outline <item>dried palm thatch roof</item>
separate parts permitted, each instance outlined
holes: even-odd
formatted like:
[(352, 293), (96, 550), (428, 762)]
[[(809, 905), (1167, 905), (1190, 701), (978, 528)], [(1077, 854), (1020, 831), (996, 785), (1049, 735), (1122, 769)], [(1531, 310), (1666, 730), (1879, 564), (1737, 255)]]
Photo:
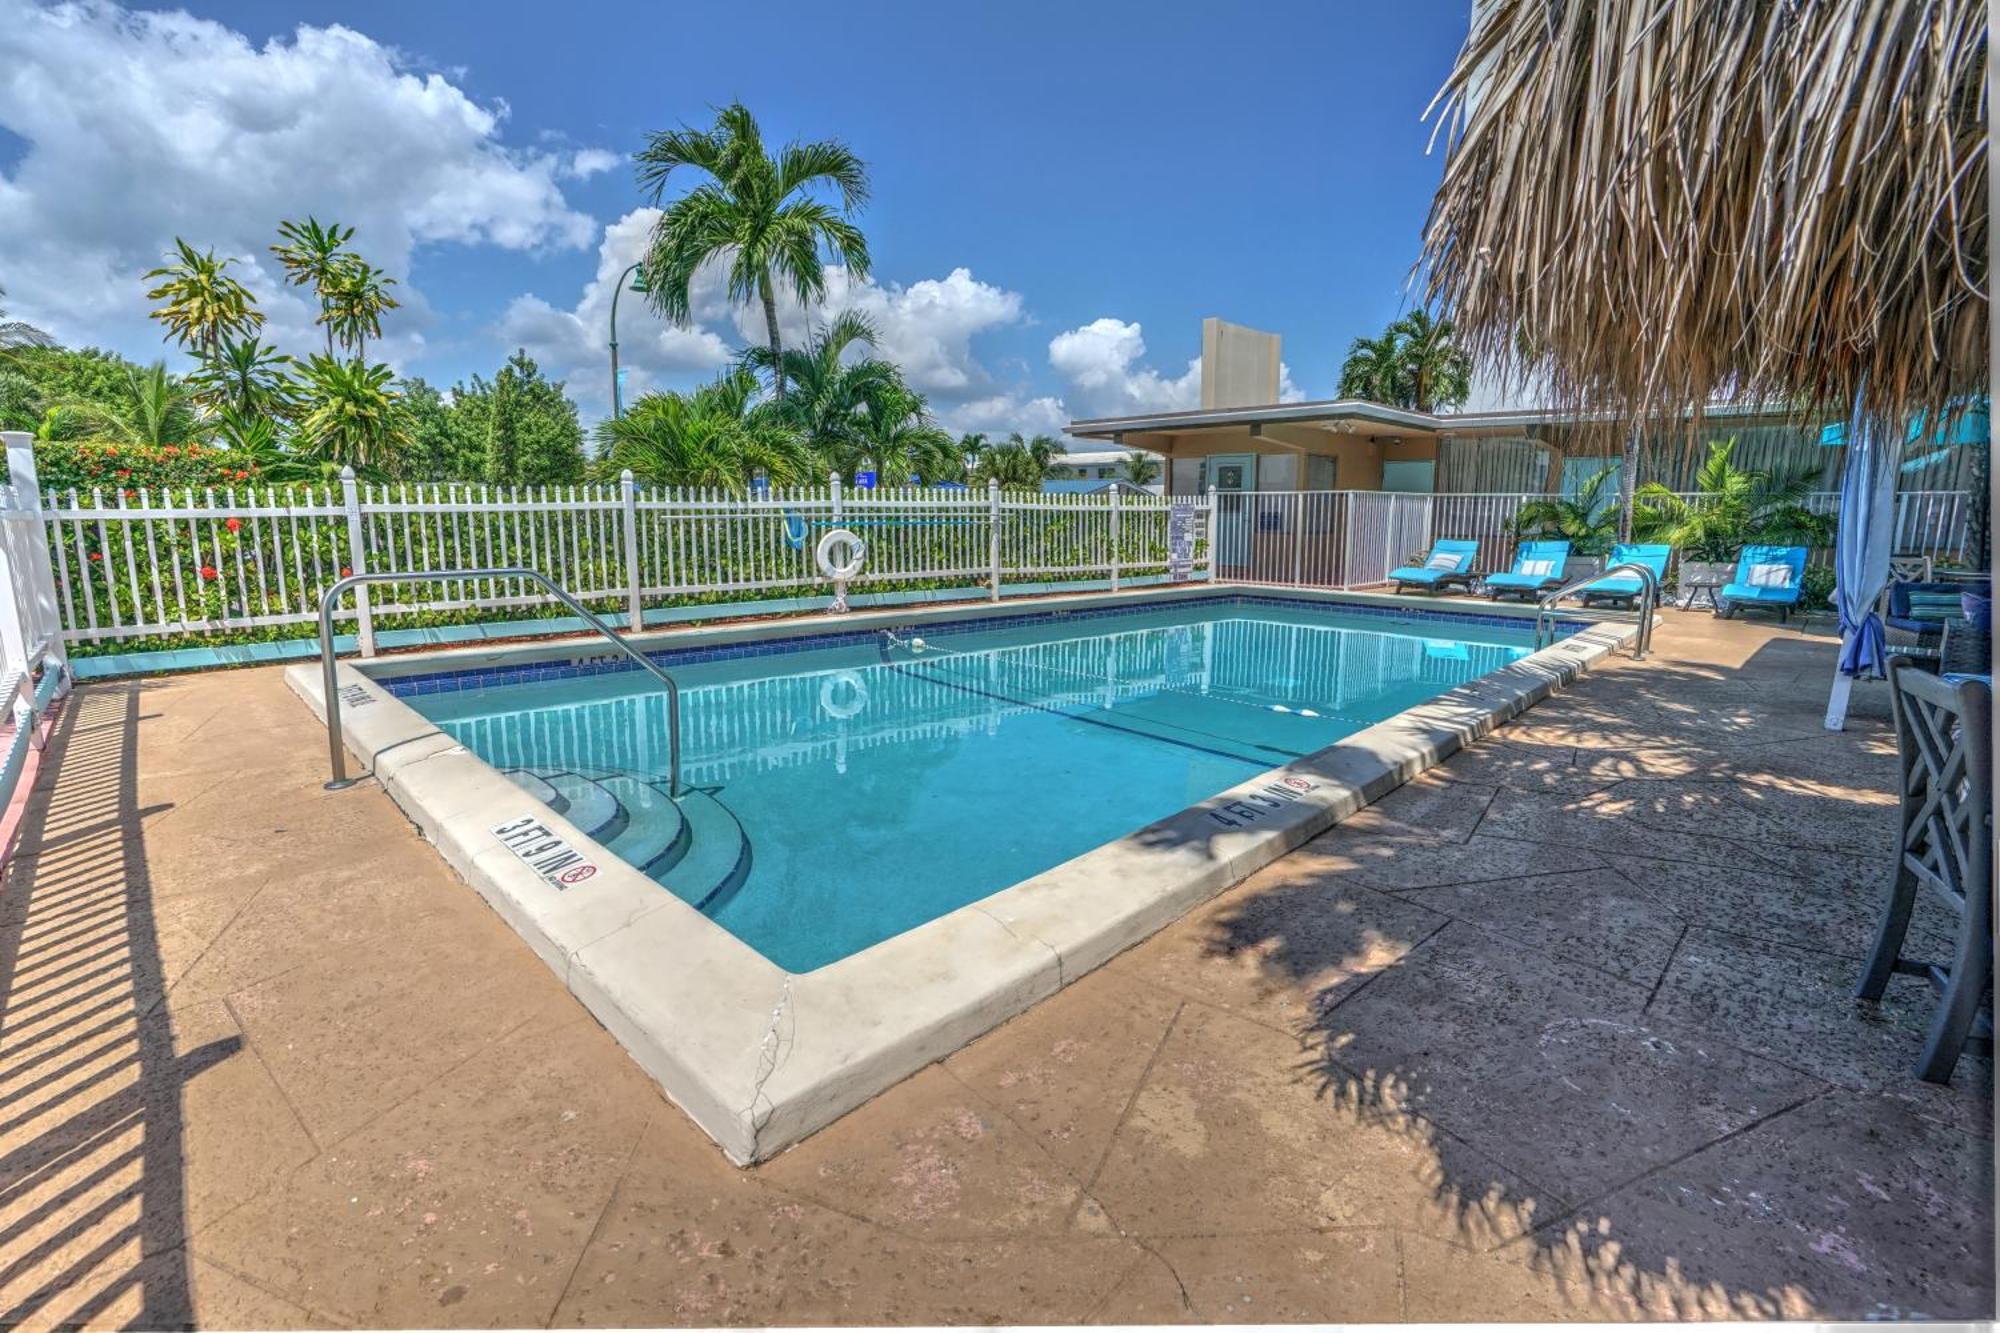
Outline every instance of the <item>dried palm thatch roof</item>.
[(1488, 372), (1527, 371), (1566, 405), (1617, 407), (1638, 416), (1682, 412), (1719, 396), (1788, 402), (1804, 410), (1852, 406), (1893, 418), (1947, 404), (1988, 384), (1987, 30), (1984, 5), (1958, 0), (1478, 0), (1470, 36), (1433, 110), (1450, 151), (1426, 227), (1423, 269), (1431, 297), (1456, 320), (1462, 342)]

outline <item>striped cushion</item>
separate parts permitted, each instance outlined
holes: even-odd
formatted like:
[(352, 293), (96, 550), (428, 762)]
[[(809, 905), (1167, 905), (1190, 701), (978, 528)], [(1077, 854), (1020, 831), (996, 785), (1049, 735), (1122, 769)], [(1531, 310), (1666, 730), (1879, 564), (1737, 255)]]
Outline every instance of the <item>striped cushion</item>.
[(1960, 594), (1955, 592), (1912, 592), (1907, 595), (1909, 619), (1940, 622), (1960, 616), (1962, 609), (1962, 599)]

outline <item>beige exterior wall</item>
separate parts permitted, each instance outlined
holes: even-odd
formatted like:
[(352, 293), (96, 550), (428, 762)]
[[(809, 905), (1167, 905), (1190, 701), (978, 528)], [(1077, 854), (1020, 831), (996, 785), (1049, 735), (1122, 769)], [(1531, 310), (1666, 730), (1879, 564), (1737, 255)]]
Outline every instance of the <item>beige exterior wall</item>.
[(1278, 402), (1280, 375), (1280, 336), (1211, 318), (1204, 319), (1201, 366), (1202, 408), (1253, 406)]

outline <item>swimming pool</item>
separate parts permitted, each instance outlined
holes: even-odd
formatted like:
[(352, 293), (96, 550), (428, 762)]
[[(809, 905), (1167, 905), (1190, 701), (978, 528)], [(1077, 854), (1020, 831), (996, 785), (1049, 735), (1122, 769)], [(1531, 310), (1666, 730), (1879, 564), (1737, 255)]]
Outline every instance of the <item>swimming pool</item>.
[[(739, 1164), (766, 1158), (1084, 974), (1547, 695), (1632, 634), (1631, 624), (1568, 622), (1559, 641), (1533, 651), (1533, 613), (1464, 614), (1394, 595), (1183, 587), (706, 625), (631, 638), (682, 684), (685, 751), (679, 800), (669, 799), (664, 697), (650, 677), (587, 639), (462, 649), (339, 664), (334, 675), (349, 748), (423, 833), (678, 1104)], [(318, 666), (289, 667), (287, 682), (317, 712), (326, 708)]]
[(1231, 598), (1099, 616), (1046, 616), (998, 626), (965, 621), (786, 645), (788, 651), (713, 660), (660, 659), (683, 685), (685, 799), (667, 799), (665, 694), (636, 668), (576, 676), (542, 671), (391, 683), (391, 691), (611, 850), (787, 971), (808, 972), (1020, 881), (1529, 654), (1531, 635), (1524, 627), (1409, 614), (1397, 616), (1272, 599)]

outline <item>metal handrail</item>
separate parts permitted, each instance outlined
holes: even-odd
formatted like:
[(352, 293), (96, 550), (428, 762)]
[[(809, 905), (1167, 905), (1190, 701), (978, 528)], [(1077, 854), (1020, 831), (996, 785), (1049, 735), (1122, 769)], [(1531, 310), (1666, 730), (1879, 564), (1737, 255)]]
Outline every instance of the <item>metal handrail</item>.
[(1639, 600), (1638, 631), (1634, 638), (1634, 660), (1643, 660), (1649, 651), (1652, 628), (1659, 602), (1660, 579), (1649, 566), (1632, 562), (1624, 562), (1601, 572), (1579, 579), (1543, 597), (1539, 602), (1535, 628), (1535, 640), (1538, 650), (1553, 640), (1552, 620), (1562, 599), (1621, 573), (1638, 574), (1642, 585)]
[(344, 593), (358, 585), (387, 582), (428, 582), (462, 580), (526, 579), (540, 585), (663, 686), (669, 699), (669, 795), (676, 799), (681, 795), (680, 690), (673, 678), (649, 658), (632, 648), (623, 637), (547, 576), (531, 568), (498, 568), (358, 573), (341, 578), (324, 592), (319, 607), (319, 639), (331, 763), (332, 779), (324, 785), (327, 790), (343, 790), (356, 782), (346, 775), (332, 623), (333, 606)]

